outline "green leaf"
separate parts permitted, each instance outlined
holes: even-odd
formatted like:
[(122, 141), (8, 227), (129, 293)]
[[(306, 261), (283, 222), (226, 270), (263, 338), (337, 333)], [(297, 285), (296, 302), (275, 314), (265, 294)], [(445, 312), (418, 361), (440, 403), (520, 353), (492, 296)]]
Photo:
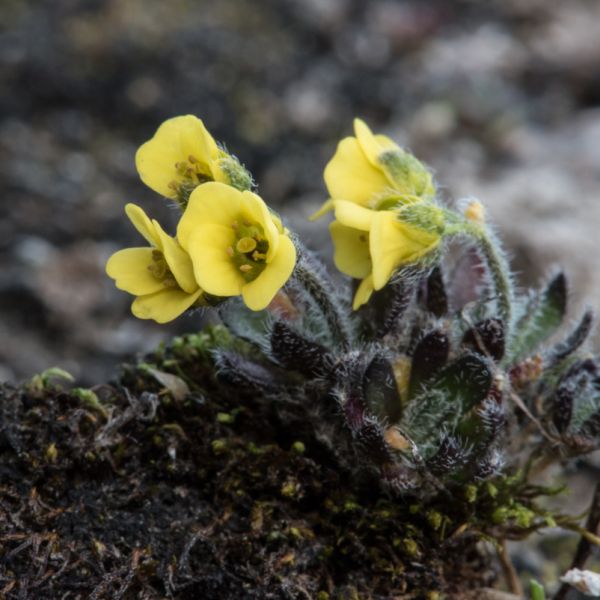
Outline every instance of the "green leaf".
[(545, 600), (546, 596), (545, 597), (545, 592), (543, 586), (536, 581), (537, 580), (530, 580), (531, 596), (531, 600)]
[(257, 345), (262, 348), (268, 347), (270, 331), (269, 321), (270, 317), (267, 311), (252, 311), (247, 308), (239, 298), (232, 298), (219, 307), (219, 316), (229, 331), (238, 337), (249, 342)]
[(558, 329), (564, 318), (567, 306), (567, 288), (566, 279), (563, 273), (559, 273), (547, 286), (544, 290), (533, 298), (524, 315), (515, 326), (515, 334), (511, 346), (509, 356), (510, 362), (514, 362), (528, 355), (533, 352)]
[(73, 376), (65, 370), (58, 367), (52, 367), (45, 370), (41, 373), (33, 376), (28, 385), (28, 388), (34, 393), (38, 393), (50, 389), (63, 389), (57, 382), (61, 380), (72, 384), (75, 381)]
[(371, 362), (365, 373), (363, 381), (363, 391), (368, 404), (372, 411), (382, 419), (386, 419), (393, 424), (400, 419), (402, 411), (401, 399), (397, 387), (393, 369), (389, 361), (382, 356), (375, 356)]
[(459, 411), (463, 414), (484, 401), (490, 390), (493, 379), (493, 371), (489, 359), (474, 353), (468, 352), (446, 367), (431, 387), (444, 392), (453, 405), (455, 411)]
[(445, 364), (448, 358), (450, 346), (450, 342), (446, 333), (440, 330), (434, 330), (424, 336), (417, 344), (413, 352), (410, 375), (409, 392), (409, 399), (421, 392), (425, 383), (438, 373)]
[(426, 456), (437, 449), (432, 443), (438, 439), (440, 430), (453, 431), (465, 414), (475, 407), (482, 404), (490, 391), (493, 379), (493, 370), (488, 358), (470, 352), (465, 354), (444, 368), (431, 384), (424, 386), (422, 392), (411, 401), (406, 409), (406, 417), (402, 419), (402, 424), (417, 443), (427, 445), (424, 449)]

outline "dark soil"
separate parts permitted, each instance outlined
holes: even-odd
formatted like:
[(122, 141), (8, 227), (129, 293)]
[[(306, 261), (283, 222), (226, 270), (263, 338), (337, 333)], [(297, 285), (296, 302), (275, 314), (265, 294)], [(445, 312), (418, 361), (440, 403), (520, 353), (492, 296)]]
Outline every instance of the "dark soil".
[(317, 443), (302, 440), (302, 430), (286, 431), (269, 408), (216, 385), (201, 336), (192, 336), (172, 350), (148, 358), (152, 363), (181, 372), (193, 392), (181, 394), (182, 380), (164, 380), (164, 375), (148, 370), (148, 363), (127, 366), (117, 381), (85, 391), (64, 389), (50, 377), (38, 378), (21, 388), (6, 385), (0, 390), (0, 597), (4, 599), (226, 599), (249, 598), (361, 599), (414, 598), (459, 598), (465, 589), (489, 584), (495, 577), (487, 556), (481, 553), (472, 537), (455, 533), (454, 517), (442, 529), (409, 504), (383, 495), (377, 486), (349, 480)]

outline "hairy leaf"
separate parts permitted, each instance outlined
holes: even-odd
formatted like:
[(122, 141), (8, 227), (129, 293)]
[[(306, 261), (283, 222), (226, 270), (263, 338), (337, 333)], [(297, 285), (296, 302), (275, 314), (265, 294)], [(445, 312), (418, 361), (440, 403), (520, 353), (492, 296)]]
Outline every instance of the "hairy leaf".
[(567, 286), (566, 279), (563, 273), (559, 273), (541, 292), (534, 297), (524, 316), (517, 324), (515, 328), (515, 335), (511, 345), (510, 354), (511, 363), (537, 350), (540, 345), (554, 333), (561, 324), (565, 316), (567, 305)]
[(465, 332), (462, 342), (464, 346), (482, 354), (488, 356), (497, 362), (503, 358), (505, 349), (505, 337), (503, 321), (494, 317), (477, 322), (472, 328)]
[(378, 355), (373, 358), (365, 373), (363, 381), (363, 388), (365, 397), (369, 406), (373, 412), (381, 418), (386, 418), (392, 423), (396, 422), (400, 419), (402, 411), (401, 400), (396, 383), (394, 372), (390, 363), (385, 357)]
[(281, 365), (288, 369), (297, 371), (306, 376), (311, 377), (323, 375), (330, 369), (333, 362), (333, 357), (324, 346), (305, 338), (283, 322), (279, 321), (274, 323), (270, 337), (272, 355)]
[(425, 335), (417, 344), (413, 352), (409, 388), (409, 397), (411, 398), (419, 393), (422, 389), (424, 384), (436, 374), (445, 364), (448, 358), (449, 350), (450, 346), (448, 336), (443, 332), (439, 330), (435, 330)]

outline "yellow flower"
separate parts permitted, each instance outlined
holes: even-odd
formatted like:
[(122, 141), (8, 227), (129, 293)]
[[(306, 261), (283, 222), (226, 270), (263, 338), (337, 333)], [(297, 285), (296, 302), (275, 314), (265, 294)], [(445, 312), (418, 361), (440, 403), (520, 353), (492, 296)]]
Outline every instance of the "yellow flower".
[(246, 305), (255, 311), (264, 309), (290, 277), (296, 263), (296, 249), (277, 217), (273, 215), (260, 197), (249, 191), (241, 192), (220, 182), (206, 183), (194, 190), (178, 226), (177, 237), (192, 259), (196, 281), (207, 293), (222, 297), (241, 295)]
[(351, 277), (362, 280), (355, 294), (353, 305), (355, 310), (368, 301), (373, 291), (372, 263), (370, 249), (369, 232), (344, 225), (339, 221), (333, 221), (329, 227), (334, 245), (334, 262), (338, 270)]
[(114, 279), (117, 287), (137, 297), (131, 305), (132, 314), (141, 319), (152, 319), (159, 323), (165, 323), (174, 319), (191, 307), (202, 303), (202, 291), (195, 281), (191, 259), (174, 238), (166, 234), (158, 222), (154, 220), (150, 220), (141, 208), (133, 204), (127, 204), (126, 213), (137, 230), (152, 246), (123, 249), (112, 255), (106, 265), (106, 273)]
[(177, 200), (184, 206), (192, 190), (203, 182), (218, 181), (243, 189), (249, 189), (252, 185), (251, 176), (235, 158), (219, 148), (217, 144), (200, 119), (191, 115), (185, 115), (172, 118), (164, 122), (158, 129), (153, 137), (139, 148), (136, 154), (136, 167), (143, 182), (161, 195)]
[(332, 209), (334, 200), (341, 199), (366, 207), (379, 209), (382, 201), (398, 203), (404, 203), (435, 196), (435, 189), (431, 176), (422, 163), (409, 153), (403, 150), (392, 140), (384, 135), (374, 135), (366, 124), (359, 119), (354, 119), (355, 137), (347, 137), (340, 142), (336, 152), (325, 168), (324, 177), (330, 197), (315, 214), (311, 215), (311, 221), (318, 218)]
[[(355, 310), (368, 301), (373, 291), (382, 289), (387, 283), (399, 267), (419, 262), (436, 249), (442, 239), (440, 228), (444, 226), (432, 219), (433, 227), (420, 227), (416, 223), (402, 220), (403, 214), (408, 208), (393, 210), (374, 211), (348, 201), (336, 200), (334, 204), (336, 220), (329, 225), (335, 249), (334, 260), (337, 269), (353, 278), (362, 279), (352, 304)], [(434, 217), (438, 217), (436, 206), (427, 206), (427, 212)]]

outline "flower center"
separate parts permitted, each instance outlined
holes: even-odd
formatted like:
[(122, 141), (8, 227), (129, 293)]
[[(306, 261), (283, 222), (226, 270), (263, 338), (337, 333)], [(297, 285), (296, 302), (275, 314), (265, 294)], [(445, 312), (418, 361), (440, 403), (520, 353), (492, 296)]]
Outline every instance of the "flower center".
[(182, 208), (186, 207), (192, 192), (198, 185), (214, 180), (213, 174), (209, 165), (190, 154), (186, 160), (176, 162), (174, 166), (179, 178), (170, 182), (169, 186), (175, 193), (178, 202)]
[(246, 220), (234, 221), (231, 226), (235, 233), (236, 240), (235, 243), (227, 248), (227, 252), (246, 281), (253, 281), (263, 271), (266, 266), (266, 258), (269, 248), (269, 244), (265, 236), (263, 227), (257, 223), (252, 223)]
[(154, 249), (152, 252), (152, 263), (147, 267), (151, 274), (167, 288), (174, 288), (178, 287), (177, 282), (170, 269), (165, 259), (163, 254), (160, 250)]

